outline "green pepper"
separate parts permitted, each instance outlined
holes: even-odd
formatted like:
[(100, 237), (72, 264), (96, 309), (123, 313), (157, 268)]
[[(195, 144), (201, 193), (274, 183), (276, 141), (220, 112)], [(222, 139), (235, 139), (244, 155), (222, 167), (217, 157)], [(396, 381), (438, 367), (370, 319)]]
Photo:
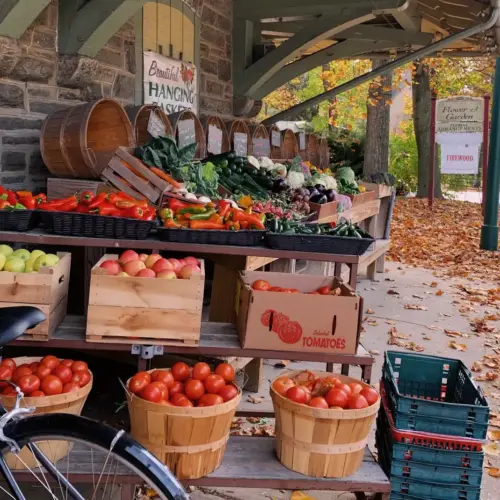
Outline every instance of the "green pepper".
[(177, 213), (181, 215), (188, 213), (193, 214), (202, 214), (207, 213), (207, 209), (206, 206), (202, 205), (194, 205), (192, 206), (180, 209)]
[(195, 214), (191, 216), (189, 220), (209, 220), (212, 215), (216, 214), (216, 210), (215, 212), (214, 208), (203, 213), (195, 213)]
[(165, 220), (174, 218), (174, 213), (171, 209), (167, 208), (162, 208), (159, 213), (160, 218), (165, 221)]
[(14, 209), (19, 210), (26, 210), (26, 207), (20, 203), (16, 203), (13, 207)]

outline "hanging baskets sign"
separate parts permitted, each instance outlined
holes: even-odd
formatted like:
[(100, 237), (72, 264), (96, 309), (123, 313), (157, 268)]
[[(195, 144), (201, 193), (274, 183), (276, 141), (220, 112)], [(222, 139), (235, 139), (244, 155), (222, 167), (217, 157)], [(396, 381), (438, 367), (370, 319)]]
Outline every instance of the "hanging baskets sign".
[(196, 113), (198, 105), (197, 73), (195, 65), (163, 56), (154, 52), (146, 51), (144, 55), (144, 104), (157, 104), (167, 115), (188, 109)]

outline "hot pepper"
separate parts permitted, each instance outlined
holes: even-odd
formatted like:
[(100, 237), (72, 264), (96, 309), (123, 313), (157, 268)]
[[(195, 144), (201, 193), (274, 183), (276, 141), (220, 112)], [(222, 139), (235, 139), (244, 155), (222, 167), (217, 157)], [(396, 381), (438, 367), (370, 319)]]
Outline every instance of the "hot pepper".
[(237, 231), (240, 230), (240, 223), (238, 222), (227, 221), (225, 224), (226, 231), (227, 230)]
[(30, 196), (32, 196), (32, 192), (30, 191), (17, 191), (16, 194), (19, 198)]
[(191, 206), (177, 210), (176, 213), (182, 215), (189, 213), (190, 214), (199, 214), (206, 213), (207, 209), (205, 205), (191, 205)]
[(36, 203), (34, 198), (31, 193), (29, 194), (24, 196), (20, 196), (19, 199), (19, 203), (23, 205), (26, 209), (32, 210), (35, 209)]
[(58, 211), (66, 212), (70, 212), (74, 211), (77, 207), (78, 206), (78, 202), (74, 196), (74, 199), (70, 200), (63, 204), (55, 207), (55, 210)]
[(175, 213), (176, 212), (181, 209), (194, 206), (190, 204), (183, 202), (176, 198), (170, 198), (168, 204), (168, 208), (172, 209)]
[(219, 210), (219, 215), (223, 218), (225, 218), (226, 214), (228, 214), (229, 211), (231, 207), (231, 203), (227, 201), (223, 200), (221, 200), (218, 202)]
[(83, 191), (80, 195), (80, 203), (81, 203), (88, 206), (93, 200), (95, 197), (95, 193), (89, 190), (85, 190), (87, 191)]
[(248, 229), (249, 225), (249, 223), (245, 221), (239, 223), (241, 228), (241, 229), (246, 230)]
[(107, 216), (112, 215), (116, 215), (120, 214), (120, 211), (116, 209), (116, 208), (112, 203), (105, 201), (101, 201), (97, 206), (93, 207), (92, 208), (92, 203), (90, 206), (89, 204), (90, 213), (94, 213), (92, 214)]
[(43, 202), (38, 205), (38, 209), (46, 211), (56, 211), (56, 208), (52, 205), (46, 202)]
[(127, 210), (122, 211), (122, 216), (128, 218), (138, 219), (142, 219), (144, 216), (144, 211), (141, 207), (135, 206), (131, 207), (126, 209)]
[(215, 210), (211, 209), (202, 213), (191, 214), (190, 219), (192, 221), (200, 220), (201, 221), (205, 221), (209, 220), (212, 216), (216, 214)]
[(233, 213), (232, 220), (235, 222), (247, 222), (250, 226), (254, 226), (257, 229), (261, 229), (262, 231), (265, 227), (258, 215), (252, 214), (247, 214), (240, 210), (234, 210)]
[(216, 213), (212, 215), (208, 220), (212, 222), (215, 222), (219, 224), (223, 224), (224, 222), (223, 218), (219, 215)]
[(163, 208), (159, 211), (159, 215), (162, 220), (172, 219), (174, 218), (174, 214), (172, 210), (168, 208)]
[(201, 220), (191, 220), (190, 223), (189, 227), (192, 229), (196, 229), (201, 230), (205, 229), (212, 230), (224, 230), (226, 225), (222, 224), (218, 224), (213, 222)]
[(0, 199), (0, 209), (4, 209), (13, 206), (6, 200), (4, 200)]
[(80, 204), (76, 207), (75, 212), (80, 213), (90, 213), (90, 209), (88, 205), (84, 204)]
[(59, 206), (60, 207), (69, 203), (77, 202), (75, 203), (78, 204), (78, 201), (76, 195), (72, 195), (66, 198), (53, 200), (47, 202), (47, 204), (56, 210), (59, 210)]
[(107, 198), (107, 193), (99, 193), (88, 205), (91, 210), (96, 208), (100, 206), (101, 204), (106, 202)]
[(133, 207), (148, 208), (148, 204), (146, 200), (119, 200), (115, 201), (115, 202), (110, 199), (109, 201), (115, 204), (117, 208), (122, 209), (128, 209)]
[(169, 218), (164, 221), (164, 227), (174, 229), (182, 228), (183, 226), (177, 222), (172, 218)]

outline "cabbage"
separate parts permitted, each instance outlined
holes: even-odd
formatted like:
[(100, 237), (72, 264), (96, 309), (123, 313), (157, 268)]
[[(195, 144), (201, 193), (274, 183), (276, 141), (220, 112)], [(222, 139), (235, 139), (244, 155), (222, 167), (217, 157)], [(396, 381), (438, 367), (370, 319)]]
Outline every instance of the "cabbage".
[(339, 180), (344, 179), (348, 184), (352, 184), (356, 186), (357, 188), (357, 184), (355, 178), (355, 174), (351, 167), (339, 167), (336, 172), (336, 176), (337, 180)]
[(322, 184), (325, 185), (326, 189), (330, 189), (337, 190), (337, 183), (334, 177), (330, 175), (324, 174), (320, 174), (320, 179)]
[(254, 156), (249, 155), (247, 158), (248, 164), (256, 168), (256, 169), (260, 169), (259, 159), (258, 161)]
[(260, 166), (260, 168), (264, 168), (268, 170), (272, 168), (273, 166), (274, 165), (272, 160), (271, 160), (267, 157), (261, 157), (258, 159)]

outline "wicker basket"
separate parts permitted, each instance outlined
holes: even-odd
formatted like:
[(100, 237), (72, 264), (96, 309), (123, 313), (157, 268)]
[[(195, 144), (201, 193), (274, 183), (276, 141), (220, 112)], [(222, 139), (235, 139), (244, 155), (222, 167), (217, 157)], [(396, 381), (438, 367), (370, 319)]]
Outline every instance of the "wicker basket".
[[(270, 392), (273, 402), (276, 421), (276, 452), (279, 460), (286, 467), (296, 472), (315, 477), (339, 478), (348, 476), (356, 472), (362, 464), (368, 437), (380, 406), (380, 401), (365, 409), (357, 410), (333, 410), (319, 409), (296, 403), (278, 394), (271, 386)], [(370, 386), (353, 378), (335, 374), (343, 383), (357, 382), (366, 387)], [(292, 376), (300, 372), (285, 372), (279, 376)], [(328, 376), (333, 374), (324, 372), (313, 372), (318, 376)]]
[(205, 157), (206, 151), (206, 147), (205, 134), (201, 123), (196, 114), (188, 110), (184, 110), (167, 116), (172, 126), (173, 135), (179, 147), (185, 146), (192, 143), (196, 143), (197, 147), (195, 153), (195, 159), (201, 159)]
[(319, 147), (318, 151), (319, 157), (319, 165), (315, 166), (322, 168), (320, 169), (325, 169), (329, 167), (330, 163), (330, 152), (327, 140), (325, 137), (324, 137), (319, 140)]
[(294, 158), (298, 155), (298, 145), (296, 136), (294, 132), (290, 129), (286, 129), (282, 134), (282, 158), (286, 160), (290, 160)]
[(270, 142), (269, 133), (266, 127), (262, 124), (258, 124), (250, 128), (252, 135), (252, 155), (256, 157), (270, 157), (271, 151), (271, 147)]
[(137, 146), (142, 146), (148, 143), (152, 137), (148, 131), (148, 127), (151, 113), (155, 114), (157, 118), (163, 125), (166, 133), (162, 135), (171, 136), (173, 135), (172, 128), (167, 116), (161, 108), (152, 104), (144, 104), (146, 105), (134, 106), (130, 106), (126, 107), (126, 111), (132, 123), (134, 131)]
[(282, 159), (282, 147), (283, 145), (281, 133), (279, 129), (276, 125), (271, 125), (273, 126), (268, 127), (268, 131), (270, 140), (270, 146), (271, 150), (270, 157), (272, 159)]
[(221, 154), (230, 151), (230, 145), (228, 133), (225, 125), (222, 119), (216, 116), (208, 116), (201, 119), (206, 139), (206, 152), (207, 156), (210, 154)]
[(246, 122), (239, 119), (237, 119), (227, 123), (227, 126), (231, 148), (235, 151), (237, 155), (241, 156), (245, 156), (250, 154), (251, 148), (251, 136), (250, 131)]
[(131, 436), (144, 446), (166, 465), (180, 479), (194, 479), (203, 477), (211, 473), (221, 465), (229, 436), (231, 424), (241, 397), (241, 391), (234, 399), (220, 405), (200, 408), (168, 406), (150, 402), (126, 392), (131, 424)]
[[(21, 402), (21, 406), (26, 407), (36, 407), (34, 414), (41, 414), (64, 413), (75, 415), (81, 415), (84, 405), (92, 387), (93, 379), (91, 371), (91, 379), (87, 385), (77, 391), (58, 395), (33, 398), (31, 397), (25, 397)], [(41, 441), (37, 443), (43, 453), (47, 456), (50, 461), (54, 463), (63, 458), (68, 454), (72, 446), (72, 442), (59, 441)], [(5, 459), (8, 466), (11, 470), (24, 470), (28, 467), (33, 468), (37, 467), (37, 461), (30, 450), (23, 448), (19, 455), (21, 460), (14, 455), (10, 454), (6, 455)], [(15, 403), (15, 396), (6, 396), (0, 395), (0, 402), (5, 408), (9, 410), (13, 408)], [(42, 357), (19, 357), (14, 359), (17, 366), (41, 361)]]
[(319, 141), (318, 137), (314, 134), (307, 134), (306, 139), (307, 149), (307, 153), (308, 161), (314, 166), (319, 167), (320, 163), (319, 145)]

